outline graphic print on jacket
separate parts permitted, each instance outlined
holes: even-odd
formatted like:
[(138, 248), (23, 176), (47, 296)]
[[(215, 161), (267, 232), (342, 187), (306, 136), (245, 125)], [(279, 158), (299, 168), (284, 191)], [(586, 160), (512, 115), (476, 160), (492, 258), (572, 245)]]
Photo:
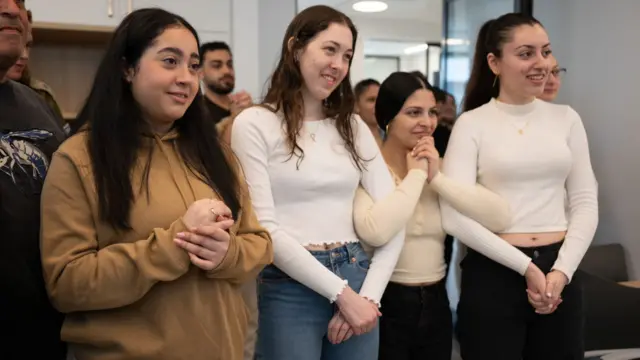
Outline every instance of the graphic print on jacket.
[(0, 132), (0, 171), (11, 178), (12, 182), (22, 191), (29, 192), (39, 192), (47, 172), (49, 164), (48, 158), (40, 149), (36, 144), (45, 141), (52, 137), (53, 133), (47, 130), (35, 129), (25, 131)]

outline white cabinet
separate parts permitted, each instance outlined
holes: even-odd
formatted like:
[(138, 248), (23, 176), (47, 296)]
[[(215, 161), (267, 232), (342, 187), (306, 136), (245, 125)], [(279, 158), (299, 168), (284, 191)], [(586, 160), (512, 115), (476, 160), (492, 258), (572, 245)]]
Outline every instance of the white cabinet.
[(126, 14), (129, 1), (135, 0), (28, 0), (26, 3), (28, 9), (32, 10), (34, 22), (49, 22), (72, 25), (101, 26), (109, 26), (114, 27), (118, 25)]
[[(231, 24), (231, 0), (188, 0), (184, 1), (176, 0), (132, 0), (134, 10), (137, 9), (151, 7), (158, 7), (182, 16), (188, 22), (198, 31), (230, 33)], [(125, 2), (130, 0), (124, 0)]]

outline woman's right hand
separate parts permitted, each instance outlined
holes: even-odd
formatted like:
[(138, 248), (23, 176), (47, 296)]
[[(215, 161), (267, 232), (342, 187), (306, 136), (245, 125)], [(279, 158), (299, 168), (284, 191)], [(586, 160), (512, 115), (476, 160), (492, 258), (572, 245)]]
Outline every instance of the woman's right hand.
[(553, 312), (559, 303), (550, 302), (546, 300), (546, 296), (544, 296), (547, 285), (546, 277), (542, 271), (532, 262), (530, 262), (525, 274), (527, 285), (527, 293), (530, 304), (535, 308), (537, 313), (542, 314), (548, 314)]
[(434, 138), (430, 136), (425, 136), (419, 140), (415, 147), (407, 155), (407, 166), (408, 170), (415, 169), (421, 169), (428, 173), (428, 183), (432, 180), (439, 171), (440, 165), (440, 156), (435, 146)]
[(415, 154), (411, 151), (406, 154), (407, 169), (410, 170), (416, 169), (423, 170), (426, 174), (428, 170), (428, 162), (425, 157), (421, 157), (418, 155), (414, 155)]
[(231, 219), (232, 215), (231, 210), (222, 201), (211, 199), (203, 199), (193, 202), (181, 219), (190, 231), (200, 226), (212, 224), (225, 219)]
[(368, 300), (358, 294), (349, 287), (346, 287), (338, 297), (336, 302), (342, 315), (351, 326), (355, 335), (360, 335), (368, 332), (374, 329), (377, 324), (377, 319), (381, 314), (375, 305)]

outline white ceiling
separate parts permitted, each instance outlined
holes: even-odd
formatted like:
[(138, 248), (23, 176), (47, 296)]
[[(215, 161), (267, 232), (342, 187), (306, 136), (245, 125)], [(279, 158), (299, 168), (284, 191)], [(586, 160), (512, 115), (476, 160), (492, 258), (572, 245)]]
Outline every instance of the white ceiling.
[(442, 24), (442, 18), (443, 0), (383, 0), (389, 5), (386, 11), (378, 13), (367, 13), (357, 12), (352, 9), (352, 4), (358, 1), (354, 0), (298, 0), (298, 12), (307, 7), (315, 5), (326, 5), (334, 7), (351, 17), (364, 17), (373, 19), (416, 20), (420, 20), (424, 22)]

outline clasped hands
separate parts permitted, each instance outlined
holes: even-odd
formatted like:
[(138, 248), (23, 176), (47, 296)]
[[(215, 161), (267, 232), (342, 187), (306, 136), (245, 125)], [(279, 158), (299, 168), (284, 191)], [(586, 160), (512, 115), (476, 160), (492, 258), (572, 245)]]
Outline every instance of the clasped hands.
[(530, 263), (525, 275), (527, 283), (527, 294), (529, 303), (533, 306), (537, 314), (548, 315), (556, 311), (558, 307), (562, 302), (561, 294), (568, 282), (567, 276), (559, 270), (553, 270), (546, 275), (533, 263)]
[(231, 211), (222, 201), (211, 199), (201, 199), (192, 204), (184, 215), (182, 219), (188, 230), (177, 234), (174, 243), (188, 253), (191, 263), (196, 266), (204, 270), (209, 271), (215, 269), (223, 260), (228, 250), (231, 237), (228, 231), (234, 224)]
[(375, 303), (361, 296), (349, 287), (346, 287), (341, 295), (340, 294), (336, 302), (338, 309), (329, 323), (327, 335), (328, 340), (333, 344), (338, 344), (343, 342), (355, 335), (361, 335), (369, 332), (377, 326), (378, 318), (382, 315)]

